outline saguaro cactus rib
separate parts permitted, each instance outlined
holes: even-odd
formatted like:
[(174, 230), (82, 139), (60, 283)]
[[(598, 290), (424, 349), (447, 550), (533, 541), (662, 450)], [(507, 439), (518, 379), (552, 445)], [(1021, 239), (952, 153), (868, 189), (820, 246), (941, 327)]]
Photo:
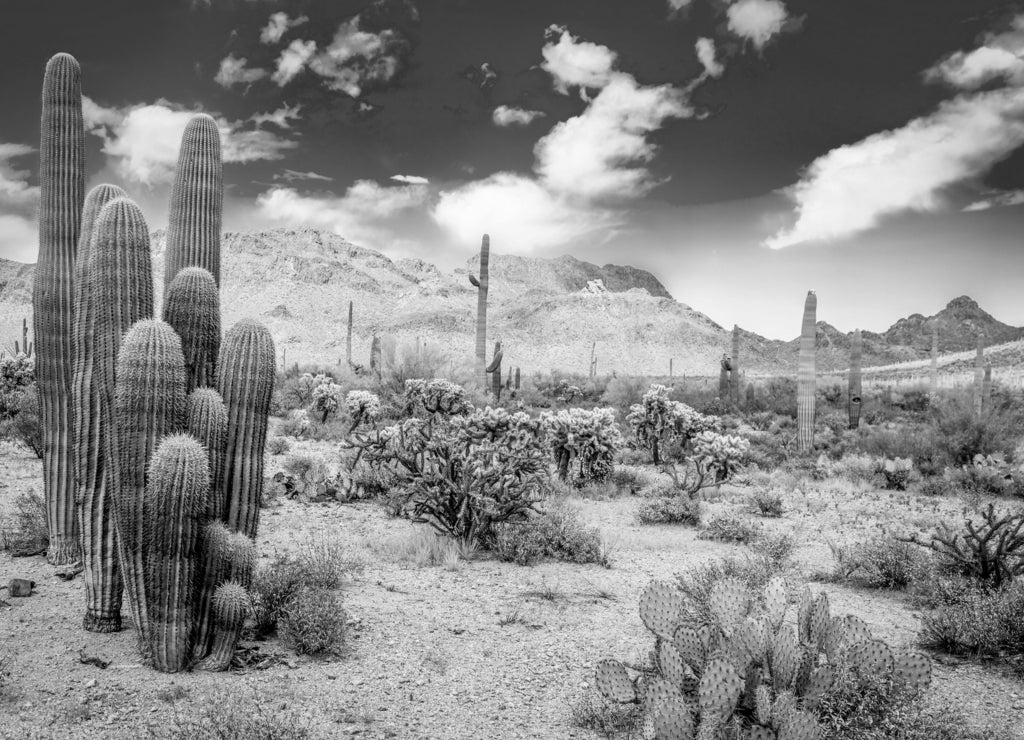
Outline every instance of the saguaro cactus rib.
[(100, 632), (117, 631), (121, 626), (122, 588), (112, 496), (116, 454), (114, 435), (114, 398), (116, 367), (123, 335), (136, 321), (153, 316), (152, 268), (148, 227), (138, 207), (127, 198), (115, 198), (102, 208), (95, 222), (81, 294), (81, 313), (76, 318), (74, 392), (74, 442), (77, 477), (77, 501), (83, 560), (86, 600), (85, 629)]
[(73, 280), (84, 196), (84, 136), (80, 66), (73, 56), (61, 52), (47, 62), (42, 91), (40, 166), (40, 246), (33, 290), (33, 329), (35, 337), (36, 371), (44, 446), (43, 457), (44, 489), (49, 537), (48, 562), (58, 565), (76, 562), (79, 557), (74, 495), (74, 477), (71, 450), (71, 404)]

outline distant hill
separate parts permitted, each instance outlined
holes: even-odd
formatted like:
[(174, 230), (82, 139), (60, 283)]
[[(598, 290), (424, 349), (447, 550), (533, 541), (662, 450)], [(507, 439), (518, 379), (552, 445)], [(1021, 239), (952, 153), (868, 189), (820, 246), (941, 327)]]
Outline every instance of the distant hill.
[[(251, 233), (227, 232), (222, 245), (222, 308), (225, 326), (250, 315), (266, 323), (289, 362), (338, 363), (344, 351), (348, 301), (354, 301), (354, 361), (366, 364), (373, 333), (392, 335), (399, 345), (414, 346), (417, 338), (442, 350), (455, 364), (472, 363), (477, 295), (467, 276), (478, 271), (477, 254), (463, 267), (447, 273), (421, 259), (392, 260), (379, 252), (357, 246), (332, 233), (313, 229), (278, 229)], [(527, 372), (556, 369), (586, 373), (595, 342), (599, 374), (666, 375), (671, 357), (675, 374), (717, 376), (720, 358), (730, 351), (730, 331), (673, 297), (652, 273), (621, 264), (600, 266), (571, 257), (539, 258), (491, 254), (488, 354), (496, 337), (503, 340), (507, 366), (519, 365)], [(864, 332), (865, 367), (926, 359), (931, 345), (930, 325), (938, 323), (942, 353), (973, 350), (979, 330), (990, 345), (1024, 339), (1024, 329), (1008, 326), (983, 311), (971, 298), (956, 298), (934, 317), (915, 314), (898, 321), (883, 334)], [(18, 337), (21, 318), (30, 316), (33, 266), (0, 259), (0, 349)], [(754, 375), (795, 373), (799, 341), (771, 340), (741, 329), (741, 368)], [(848, 368), (851, 335), (823, 321), (818, 323), (818, 366), (823, 373)], [(154, 275), (158, 298), (162, 293), (162, 266), (167, 234), (162, 229), (153, 233)]]

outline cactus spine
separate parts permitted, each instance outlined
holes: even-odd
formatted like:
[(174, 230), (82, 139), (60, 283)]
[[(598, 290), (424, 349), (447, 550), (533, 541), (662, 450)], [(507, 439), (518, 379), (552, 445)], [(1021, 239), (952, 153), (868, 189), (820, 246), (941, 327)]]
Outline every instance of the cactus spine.
[(76, 562), (79, 557), (71, 444), (71, 407), (73, 279), (84, 197), (84, 135), (80, 66), (73, 56), (61, 52), (47, 62), (42, 90), (40, 169), (39, 254), (33, 288), (33, 330), (36, 348), (36, 371), (44, 448), (43, 457), (44, 483), (49, 538), (48, 563), (60, 565)]
[(78, 505), (86, 597), (85, 629), (98, 632), (118, 631), (121, 627), (122, 586), (113, 496), (113, 477), (117, 465), (114, 410), (116, 368), (123, 334), (137, 321), (152, 316), (154, 303), (149, 231), (140, 209), (127, 198), (115, 198), (105, 205), (91, 227), (91, 247), (87, 249), (88, 263), (79, 295), (81, 308), (76, 318), (73, 433)]
[(975, 366), (975, 372), (973, 392), (973, 400), (974, 412), (976, 416), (981, 416), (983, 409), (984, 359), (984, 336), (980, 333), (977, 338)]
[(732, 332), (732, 340), (730, 364), (730, 382), (731, 400), (733, 404), (738, 407), (740, 395), (739, 352), (739, 330), (738, 325), (734, 325)]
[(114, 500), (124, 582), (134, 620), (144, 649), (150, 645), (149, 618), (146, 601), (144, 540), (146, 535), (143, 501), (145, 494), (147, 468), (155, 450), (164, 436), (183, 431), (186, 419), (185, 372), (180, 339), (170, 326), (160, 320), (146, 319), (134, 324), (123, 339), (117, 363), (114, 407), (116, 428), (110, 438), (116, 443), (118, 465), (113, 466)]
[(501, 392), (501, 366), (503, 353), (500, 340), (495, 342), (494, 355), (490, 364), (486, 366), (485, 371), (491, 375), (491, 385), (495, 401), (499, 401)]
[(155, 668), (163, 672), (177, 672), (187, 668), (190, 658), (190, 641), (192, 626), (193, 585), (197, 566), (197, 538), (206, 509), (210, 486), (210, 471), (206, 450), (189, 434), (173, 434), (163, 438), (154, 454), (148, 470), (148, 480), (141, 506), (145, 531), (141, 546), (145, 567), (145, 584), (150, 654)]
[(854, 331), (851, 343), (851, 354), (848, 384), (849, 406), (849, 429), (858, 429), (862, 403), (862, 377), (861, 373), (862, 351), (862, 332), (858, 329)]
[(164, 285), (165, 297), (177, 273), (185, 267), (195, 266), (204, 268), (213, 276), (216, 286), (220, 284), (220, 251), (223, 198), (222, 156), (219, 130), (213, 118), (201, 113), (190, 120), (183, 133), (171, 196), (165, 258)]
[(275, 350), (269, 331), (260, 323), (244, 318), (228, 331), (222, 344), (218, 368), (218, 389), (226, 407), (228, 421), (223, 488), (227, 512), (225, 521), (230, 530), (242, 532), (251, 539), (256, 536), (263, 483), (264, 450), (267, 428), (267, 420), (275, 377)]
[(486, 350), (486, 325), (489, 282), (489, 235), (483, 234), (479, 260), (479, 276), (469, 275), (469, 280), (477, 289), (476, 360), (476, 373), (482, 384), (482, 388), (487, 389)]
[(938, 328), (937, 323), (933, 323), (932, 328), (932, 337), (929, 380), (931, 393), (936, 395), (938, 388)]
[(352, 343), (353, 321), (353, 302), (349, 300), (348, 309), (346, 344), (346, 359), (348, 367), (352, 368)]
[(213, 275), (202, 267), (187, 267), (180, 270), (171, 282), (166, 294), (163, 310), (163, 318), (176, 332), (181, 339), (186, 371), (186, 391), (190, 392), (196, 388), (213, 385), (221, 335), (219, 294)]
[(798, 449), (802, 452), (808, 452), (813, 448), (816, 381), (815, 377), (816, 363), (816, 296), (814, 291), (808, 291), (803, 315), (799, 354), (797, 408), (798, 406)]

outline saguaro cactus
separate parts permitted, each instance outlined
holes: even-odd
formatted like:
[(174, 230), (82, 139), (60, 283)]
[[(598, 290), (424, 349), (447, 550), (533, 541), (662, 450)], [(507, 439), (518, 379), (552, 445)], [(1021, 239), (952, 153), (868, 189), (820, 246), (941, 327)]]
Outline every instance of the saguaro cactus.
[(250, 319), (243, 319), (228, 331), (222, 344), (218, 368), (218, 388), (227, 410), (228, 424), (223, 487), (227, 512), (225, 521), (230, 530), (242, 532), (251, 539), (256, 536), (263, 482), (264, 451), (267, 429), (267, 420), (275, 376), (275, 350), (270, 333), (263, 325)]
[(977, 338), (973, 395), (974, 412), (976, 416), (981, 416), (983, 409), (984, 356), (984, 336), (980, 333)]
[(352, 343), (353, 321), (353, 303), (350, 299), (348, 306), (347, 332), (346, 337), (346, 357), (347, 365), (350, 369), (352, 366)]
[(147, 469), (156, 447), (165, 436), (183, 431), (186, 419), (185, 371), (180, 339), (171, 327), (163, 321), (146, 319), (135, 323), (124, 337), (117, 362), (115, 400), (115, 431), (109, 437), (115, 444), (118, 463), (112, 463), (109, 454), (107, 459), (114, 491), (114, 500), (124, 584), (142, 648), (146, 651), (150, 643), (149, 624), (146, 601), (144, 540), (147, 535), (143, 499), (145, 495)]
[(220, 283), (220, 250), (223, 201), (223, 174), (220, 135), (215, 120), (207, 114), (199, 114), (190, 120), (183, 133), (174, 181), (172, 187), (165, 258), (164, 291), (165, 297), (178, 271), (186, 267), (195, 266), (204, 268), (212, 275), (216, 284)]
[(730, 384), (731, 398), (732, 402), (735, 406), (739, 406), (740, 390), (739, 351), (739, 330), (738, 325), (734, 325), (732, 332), (732, 340), (730, 364)]
[(479, 276), (469, 275), (470, 283), (477, 288), (478, 295), (477, 306), (476, 342), (476, 371), (483, 388), (487, 388), (486, 351), (486, 325), (489, 282), (489, 235), (483, 234), (479, 262)]
[(992, 367), (990, 362), (985, 363), (982, 385), (982, 411), (991, 410), (992, 385)]
[(594, 380), (596, 373), (597, 360), (596, 351), (596, 341), (594, 341), (591, 348), (589, 366), (589, 374), (588, 376), (590, 380)]
[(731, 363), (729, 356), (723, 355), (720, 364), (719, 391), (719, 398), (724, 401), (729, 400), (729, 374)]
[(861, 373), (862, 351), (862, 335), (860, 329), (855, 329), (851, 343), (851, 352), (848, 384), (849, 406), (849, 429), (858, 429), (862, 403), (862, 377)]
[[(210, 593), (208, 620), (211, 629), (207, 645), (196, 644), (196, 650), (202, 647), (202, 654), (207, 656), (196, 665), (202, 670), (219, 671), (228, 669), (246, 616), (251, 605), (251, 598), (248, 591), (255, 566), (256, 554), (255, 543), (243, 533), (230, 531), (219, 521), (208, 524), (205, 530), (206, 547), (210, 561), (215, 564), (213, 579), (206, 582), (203, 588)], [(200, 653), (193, 651), (197, 658)]]
[(492, 391), (496, 401), (500, 400), (501, 386), (501, 366), (503, 355), (502, 346), (500, 340), (495, 343), (494, 350), (494, 354), (491, 363), (485, 367), (486, 373), (491, 374), (491, 383)]
[(932, 328), (932, 337), (929, 381), (931, 394), (936, 394), (938, 389), (938, 328), (937, 323), (933, 323)]
[(215, 383), (216, 362), (221, 338), (221, 325), (219, 293), (213, 277), (206, 269), (198, 267), (186, 267), (179, 271), (168, 288), (163, 308), (163, 318), (177, 333), (181, 339), (186, 371), (186, 391), (190, 392), (198, 387), (211, 386)]
[[(122, 336), (136, 321), (153, 316), (153, 289), (149, 229), (139, 208), (128, 199), (118, 197), (103, 207), (91, 228), (92, 235), (87, 268), (83, 271), (78, 314), (75, 323), (75, 368), (73, 380), (74, 420), (73, 440), (77, 485), (76, 494), (86, 596), (85, 630), (107, 633), (121, 629), (122, 584), (118, 558), (110, 455), (113, 450), (115, 377)], [(91, 201), (99, 188), (90, 193)]]
[(816, 296), (814, 291), (808, 291), (803, 315), (799, 354), (797, 408), (798, 406), (798, 449), (802, 452), (809, 452), (813, 447), (815, 410), (816, 377)]
[(210, 487), (210, 472), (206, 449), (189, 434), (173, 434), (163, 438), (153, 455), (141, 508), (145, 530), (141, 546), (145, 569), (145, 592), (149, 625), (149, 654), (156, 669), (165, 672), (177, 672), (187, 668), (191, 656), (190, 645), (193, 617), (193, 587), (198, 561), (197, 541), (207, 504)]
[(370, 369), (379, 379), (382, 371), (382, 358), (381, 341), (379, 337), (375, 335), (371, 339), (370, 362)]
[(42, 90), (40, 167), (39, 252), (33, 287), (33, 326), (36, 354), (35, 370), (38, 388), (44, 449), (43, 458), (44, 489), (49, 537), (48, 561), (56, 566), (75, 562), (79, 557), (71, 448), (71, 402), (73, 280), (82, 213), (85, 181), (84, 140), (80, 66), (73, 56), (61, 52), (47, 62)]

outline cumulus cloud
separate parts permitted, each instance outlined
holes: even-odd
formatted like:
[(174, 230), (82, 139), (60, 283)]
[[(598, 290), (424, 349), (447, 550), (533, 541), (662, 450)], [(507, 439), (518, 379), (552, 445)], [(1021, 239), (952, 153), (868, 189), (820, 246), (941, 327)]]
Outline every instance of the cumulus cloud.
[(292, 182), (298, 180), (306, 180), (333, 181), (333, 178), (312, 171), (302, 172), (286, 168), (282, 173), (278, 173), (273, 176), (273, 180), (283, 180), (288, 182)]
[[(775, 250), (804, 242), (824, 241), (846, 237), (874, 227), (886, 216), (908, 211), (932, 212), (945, 206), (944, 192), (956, 184), (976, 182), (1024, 143), (1024, 80), (1004, 71), (994, 74), (993, 56), (977, 56), (974, 52), (951, 54), (924, 74), (929, 79), (940, 79), (969, 90), (986, 81), (1003, 80), (1004, 86), (993, 90), (963, 93), (941, 104), (933, 113), (916, 119), (899, 128), (875, 134), (859, 142), (840, 147), (818, 158), (807, 168), (799, 182), (786, 191), (796, 206), (795, 222), (764, 242)], [(1009, 32), (988, 35), (981, 49), (1006, 48), (1013, 44), (1024, 44), (1020, 37), (1024, 27), (1024, 16), (1016, 18)], [(967, 206), (971, 211), (1013, 203), (1013, 193), (1002, 197), (990, 197)]]
[(0, 213), (0, 257), (25, 262), (35, 261), (38, 248), (38, 229), (32, 213), (36, 208), (39, 198), (39, 188), (28, 184), (29, 172), (19, 167), (12, 161), (35, 152), (34, 148), (23, 144), (0, 142)]
[(873, 227), (885, 216), (905, 211), (932, 211), (942, 207), (942, 191), (955, 184), (981, 176), (1024, 143), (1024, 88), (1011, 88), (955, 98), (942, 104), (934, 113), (914, 120), (900, 128), (875, 134), (857, 143), (837, 148), (814, 161), (788, 195), (796, 202), (796, 223), (765, 242), (770, 248), (778, 249), (804, 242), (842, 238)]
[[(83, 95), (83, 111), (86, 129), (103, 140), (103, 151), (114, 163), (116, 168), (125, 178), (149, 185), (172, 180), (182, 133), (195, 112), (161, 98), (152, 104), (139, 104), (122, 107), (104, 107)], [(230, 121), (221, 116), (214, 115), (221, 133), (222, 153), (225, 162), (243, 163), (259, 160), (274, 160), (283, 158), (285, 151), (298, 145), (294, 142), (262, 129), (248, 129), (245, 121)]]
[(538, 118), (546, 116), (544, 112), (533, 110), (529, 110), (516, 107), (512, 107), (504, 105), (500, 105), (493, 110), (492, 119), (495, 125), (502, 127), (515, 126), (524, 126), (528, 125)]
[(281, 128), (287, 129), (291, 128), (290, 121), (300, 119), (301, 106), (298, 105), (291, 107), (286, 104), (272, 112), (257, 113), (251, 116), (249, 120), (257, 126), (267, 123), (271, 123)]
[(356, 181), (341, 197), (331, 194), (303, 194), (293, 188), (276, 187), (260, 195), (257, 200), (258, 211), (267, 219), (294, 226), (310, 226), (329, 229), (348, 239), (373, 246), (378, 246), (387, 233), (387, 220), (405, 211), (410, 211), (423, 206), (429, 194), (427, 186), (415, 184), (385, 186), (370, 180)]
[(11, 160), (33, 153), (35, 149), (29, 146), (21, 144), (0, 142), (0, 206), (6, 210), (10, 209), (33, 208), (38, 201), (39, 191), (38, 187), (28, 185), (29, 172), (15, 166)]
[(462, 245), (478, 244), (481, 234), (488, 233), (503, 252), (526, 253), (565, 244), (610, 228), (619, 222), (611, 211), (593, 209), (556, 194), (532, 178), (512, 173), (503, 172), (441, 193), (432, 213), (434, 220)]
[(582, 42), (570, 34), (564, 26), (550, 25), (545, 34), (549, 41), (542, 49), (543, 62), (540, 66), (552, 76), (555, 88), (563, 94), (567, 94), (569, 87), (581, 87), (581, 93), (585, 93), (586, 88), (601, 88), (608, 84), (618, 55), (608, 47), (590, 42)]
[(721, 76), (724, 72), (724, 66), (716, 60), (716, 48), (714, 40), (709, 38), (701, 37), (696, 41), (695, 48), (697, 56), (707, 75), (716, 78)]
[(1024, 204), (1024, 190), (1015, 190), (993, 194), (981, 200), (973, 202), (962, 209), (966, 212), (971, 212), (987, 210), (994, 208), (1015, 206)]
[(771, 38), (783, 31), (788, 17), (785, 5), (779, 0), (739, 0), (728, 7), (727, 13), (729, 30), (736, 35), (752, 42), (759, 49), (763, 48)]
[(987, 33), (981, 46), (969, 52), (959, 51), (952, 53), (924, 73), (928, 81), (941, 81), (959, 89), (974, 90), (994, 80), (998, 80), (1017, 85), (1024, 85), (1024, 14), (1013, 19), (1010, 30), (1000, 33)]
[(276, 69), (272, 76), (272, 80), (280, 86), (284, 86), (297, 76), (305, 67), (310, 58), (315, 54), (317, 47), (315, 41), (306, 41), (295, 39), (281, 53), (276, 61)]
[(303, 15), (292, 19), (284, 12), (275, 12), (270, 17), (266, 26), (261, 30), (260, 37), (260, 41), (265, 44), (274, 44), (278, 43), (289, 29), (296, 27), (308, 22), (309, 18)]
[(391, 176), (390, 179), (397, 182), (415, 185), (425, 185), (429, 184), (429, 179), (420, 176), (416, 176), (399, 174)]
[(247, 58), (236, 58), (232, 53), (220, 61), (220, 67), (214, 79), (217, 83), (226, 88), (236, 85), (248, 85), (268, 76), (268, 71), (258, 68), (247, 68)]
[(13, 214), (0, 214), (0, 257), (21, 262), (31, 263), (36, 261), (38, 252), (38, 230), (34, 220), (25, 216)]
[(674, 15), (687, 7), (691, 4), (692, 0), (667, 0), (670, 15)]

